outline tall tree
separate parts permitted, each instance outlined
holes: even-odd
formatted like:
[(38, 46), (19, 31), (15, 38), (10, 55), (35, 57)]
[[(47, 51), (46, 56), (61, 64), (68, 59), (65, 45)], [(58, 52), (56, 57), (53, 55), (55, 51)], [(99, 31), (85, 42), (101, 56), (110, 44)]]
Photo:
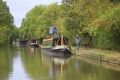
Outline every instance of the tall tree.
[(0, 45), (5, 44), (3, 43), (8, 43), (13, 33), (13, 30), (15, 26), (13, 25), (14, 19), (13, 21), (13, 17), (10, 12), (9, 8), (6, 3), (7, 2), (3, 2), (3, 0), (0, 0)]
[(27, 13), (26, 17), (27, 18), (23, 19), (21, 29), (20, 27), (21, 35), (22, 36), (28, 39), (33, 38), (38, 38), (48, 35), (49, 31), (48, 30), (50, 26), (56, 26), (61, 28), (62, 29), (64, 28), (60, 27), (63, 25), (58, 22), (59, 21), (63, 22), (61, 21), (63, 20), (61, 16), (62, 14), (62, 12), (60, 6), (55, 3), (56, 4), (53, 4), (46, 6), (43, 5), (37, 6)]
[(43, 13), (44, 9), (45, 11), (45, 6), (41, 5), (37, 6), (32, 9), (26, 14), (26, 18), (24, 18), (22, 22), (22, 26), (20, 27), (21, 37), (24, 38), (28, 39), (35, 38), (35, 36), (36, 38), (35, 33), (38, 28), (40, 21), (39, 19)]
[(39, 34), (41, 34), (41, 36), (50, 35), (48, 33), (50, 32), (48, 30), (50, 26), (55, 26), (60, 27), (59, 30), (62, 29), (62, 23), (58, 23), (58, 21), (62, 20), (60, 21), (62, 22), (63, 19), (61, 18), (62, 14), (62, 11), (59, 5), (55, 3), (56, 4), (52, 4), (46, 7), (45, 11), (44, 11), (42, 16), (41, 14), (40, 21), (39, 27), (37, 31), (37, 35), (39, 35), (40, 38), (40, 35)]
[[(71, 39), (71, 42), (74, 42), (75, 36), (77, 34), (81, 34), (82, 30), (81, 32), (82, 29), (82, 25), (81, 27), (82, 23), (82, 17), (80, 16), (78, 11), (76, 11), (76, 8), (78, 8), (78, 4), (77, 6), (75, 5), (79, 3), (79, 0), (62, 0), (62, 8), (64, 11), (63, 15), (64, 21), (64, 25), (63, 25), (66, 29), (67, 33), (67, 37), (68, 35)], [(72, 36), (71, 34), (72, 32)]]

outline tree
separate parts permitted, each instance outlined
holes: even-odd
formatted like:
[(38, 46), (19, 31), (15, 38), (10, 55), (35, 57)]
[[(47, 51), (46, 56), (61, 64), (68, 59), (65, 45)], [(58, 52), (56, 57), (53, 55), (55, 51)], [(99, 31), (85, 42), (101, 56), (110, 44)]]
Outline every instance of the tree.
[(39, 19), (41, 15), (42, 15), (45, 8), (45, 6), (41, 5), (35, 7), (26, 14), (26, 18), (23, 19), (22, 24), (20, 28), (20, 33), (22, 38), (31, 39), (31, 38), (35, 38), (35, 36), (36, 38), (35, 33), (38, 28), (40, 21)]
[[(50, 26), (57, 26), (60, 34), (68, 36), (72, 44), (73, 42), (74, 44), (75, 35), (79, 33), (82, 38), (82, 44), (86, 44), (92, 47), (103, 49), (108, 49), (119, 50), (119, 43), (118, 45), (120, 39), (118, 40), (116, 40), (120, 33), (119, 32), (119, 25), (120, 21), (119, 14), (119, 10), (120, 4), (119, 0), (62, 0), (62, 4), (61, 5), (55, 4), (51, 4), (47, 6), (38, 6), (38, 8), (34, 8), (29, 12), (27, 14), (25, 19), (23, 19), (21, 29), (20, 27), (21, 35), (21, 36), (29, 39), (32, 38), (38, 38), (50, 35), (47, 33), (49, 32), (48, 30)], [(102, 45), (105, 44), (105, 46)]]
[[(38, 37), (42, 37), (45, 36), (49, 35), (49, 31), (48, 30), (50, 26), (54, 26), (59, 27), (59, 32), (61, 28), (62, 30), (63, 25), (62, 27), (62, 23), (57, 22), (59, 21), (62, 22), (62, 20), (63, 20), (61, 16), (62, 16), (62, 11), (60, 7), (60, 6), (55, 3), (53, 4), (52, 4), (46, 7), (45, 12), (44, 10), (43, 15), (41, 15), (39, 22), (40, 20), (40, 22), (36, 35), (38, 35)], [(41, 33), (41, 36), (40, 35)]]
[(14, 19), (13, 21), (13, 16), (11, 14), (9, 10), (9, 8), (6, 4), (6, 2), (4, 2), (1, 0), (0, 1), (0, 45), (5, 44), (3, 43), (8, 43), (9, 42), (12, 35), (13, 34), (13, 30), (15, 26), (13, 25)]
[(57, 21), (64, 20), (61, 18), (62, 12), (60, 6), (55, 3), (56, 4), (52, 4), (48, 6), (42, 6), (44, 5), (37, 6), (27, 13), (26, 17), (27, 18), (23, 19), (21, 29), (20, 27), (21, 36), (26, 37), (28, 39), (34, 38), (38, 38), (43, 37), (49, 35), (48, 33), (50, 32), (48, 30), (50, 26), (56, 26), (61, 28), (59, 29), (64, 29), (60, 26), (62, 26), (62, 22), (61, 24)]
[[(96, 27), (96, 31), (95, 29), (94, 33), (97, 34), (97, 47), (103, 49), (108, 49), (112, 50), (110, 49), (115, 50), (120, 50), (120, 43), (119, 45), (120, 41), (120, 7), (117, 7), (113, 9), (108, 11), (106, 14), (102, 15), (103, 16), (99, 18), (101, 19), (96, 22), (99, 22), (98, 26), (97, 24)], [(102, 21), (101, 24), (100, 23), (101, 20)], [(104, 47), (103, 45), (104, 43)]]

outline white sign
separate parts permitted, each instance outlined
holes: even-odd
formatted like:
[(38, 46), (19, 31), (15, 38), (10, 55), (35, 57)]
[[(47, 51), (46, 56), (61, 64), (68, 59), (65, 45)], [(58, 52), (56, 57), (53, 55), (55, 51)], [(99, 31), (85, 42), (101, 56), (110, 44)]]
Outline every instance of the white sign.
[(49, 27), (49, 34), (57, 34), (58, 32), (58, 27)]

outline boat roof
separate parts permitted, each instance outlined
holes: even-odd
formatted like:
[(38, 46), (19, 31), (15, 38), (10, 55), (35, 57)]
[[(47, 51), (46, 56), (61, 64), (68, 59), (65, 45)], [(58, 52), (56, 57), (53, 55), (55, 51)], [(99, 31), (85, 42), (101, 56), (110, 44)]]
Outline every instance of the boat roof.
[[(42, 39), (49, 39), (51, 38), (56, 39), (61, 37), (63, 36), (58, 36), (49, 36)], [(63, 37), (64, 38), (68, 38), (64, 36)]]
[[(62, 36), (50, 36), (43, 38), (43, 41), (53, 40), (54, 39), (58, 39), (62, 37)], [(65, 39), (69, 39), (67, 37), (63, 36), (63, 38)]]

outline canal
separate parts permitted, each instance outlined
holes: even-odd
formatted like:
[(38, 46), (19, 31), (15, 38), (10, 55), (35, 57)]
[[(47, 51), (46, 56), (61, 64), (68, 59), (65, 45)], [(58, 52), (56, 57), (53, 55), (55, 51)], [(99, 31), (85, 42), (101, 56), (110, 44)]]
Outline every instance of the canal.
[(78, 57), (74, 56), (63, 58), (52, 57), (45, 55), (42, 54), (40, 50), (41, 49), (37, 49), (26, 47), (13, 46), (14, 47), (0, 47), (0, 80), (120, 80), (120, 67), (117, 65), (111, 65), (104, 63), (94, 61), (90, 60), (82, 59)]

